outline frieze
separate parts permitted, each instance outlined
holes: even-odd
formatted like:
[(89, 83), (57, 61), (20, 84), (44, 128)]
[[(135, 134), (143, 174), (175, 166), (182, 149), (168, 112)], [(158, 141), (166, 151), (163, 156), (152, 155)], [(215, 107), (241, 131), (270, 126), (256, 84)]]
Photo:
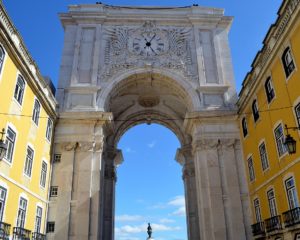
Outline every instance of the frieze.
[(98, 77), (101, 81), (107, 81), (110, 77), (127, 69), (149, 66), (174, 70), (179, 72), (188, 78), (194, 80), (198, 80), (197, 68), (192, 56), (191, 45), (193, 41), (191, 28), (182, 27), (158, 26), (153, 22), (147, 20), (141, 27), (107, 26), (104, 30), (106, 44), (105, 47), (104, 65), (100, 70)]

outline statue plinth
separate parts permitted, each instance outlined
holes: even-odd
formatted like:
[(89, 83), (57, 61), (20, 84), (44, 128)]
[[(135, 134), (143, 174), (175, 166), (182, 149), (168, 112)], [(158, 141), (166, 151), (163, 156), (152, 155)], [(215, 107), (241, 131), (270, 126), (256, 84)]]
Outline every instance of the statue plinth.
[(155, 239), (151, 237), (150, 239), (149, 237), (145, 240), (153, 240)]

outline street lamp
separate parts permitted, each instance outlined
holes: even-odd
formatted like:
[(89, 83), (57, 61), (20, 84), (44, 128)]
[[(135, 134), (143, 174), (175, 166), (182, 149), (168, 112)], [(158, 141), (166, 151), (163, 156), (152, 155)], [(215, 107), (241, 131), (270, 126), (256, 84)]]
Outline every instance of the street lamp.
[(292, 129), (295, 130), (300, 128), (298, 127), (287, 127), (287, 125), (285, 125), (285, 130), (286, 128), (287, 133), (284, 144), (286, 145), (287, 149), (289, 154), (295, 154), (296, 152), (296, 142), (292, 136), (288, 133), (288, 129)]
[(0, 160), (2, 160), (6, 154), (7, 149), (7, 145), (3, 139), (3, 137), (5, 134), (5, 130), (3, 127), (2, 132), (0, 132), (1, 136), (0, 143)]

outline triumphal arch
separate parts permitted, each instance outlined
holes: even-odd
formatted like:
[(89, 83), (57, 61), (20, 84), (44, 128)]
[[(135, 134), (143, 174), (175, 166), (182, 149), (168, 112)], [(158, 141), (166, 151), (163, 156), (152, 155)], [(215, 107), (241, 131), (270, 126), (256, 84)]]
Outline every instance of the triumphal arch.
[(99, 3), (90, 5), (71, 5), (67, 13), (59, 14), (65, 33), (57, 96), (59, 104), (59, 120), (56, 126), (53, 170), (51, 186), (55, 186), (50, 199), (48, 221), (56, 223), (54, 232), (48, 234), (48, 239), (101, 240), (114, 240), (114, 217), (116, 173), (116, 166), (122, 162), (122, 152), (116, 147), (120, 138), (130, 127), (142, 123), (158, 123), (172, 130), (177, 135), (182, 147), (176, 151), (176, 159), (182, 166), (182, 173), (185, 190), (188, 236), (188, 240), (237, 240), (250, 239), (249, 203), (240, 145), (235, 103), (236, 93), (230, 51), (228, 44), (228, 34), (233, 18), (225, 16), (222, 9), (206, 8), (197, 6), (183, 7), (131, 7), (110, 6)]

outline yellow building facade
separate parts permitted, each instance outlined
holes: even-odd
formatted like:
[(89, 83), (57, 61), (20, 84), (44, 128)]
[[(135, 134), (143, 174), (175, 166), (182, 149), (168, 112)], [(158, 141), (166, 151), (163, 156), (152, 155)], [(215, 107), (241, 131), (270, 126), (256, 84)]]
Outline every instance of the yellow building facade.
[[(252, 69), (247, 75), (243, 83), (238, 102), (241, 138), (243, 149), (246, 172), (248, 173), (248, 181), (253, 221), (252, 230), (254, 239), (282, 239), (295, 240), (300, 239), (300, 130), (300, 22), (300, 1), (290, 0), (283, 2), (278, 12), (278, 17), (275, 23), (270, 28), (265, 38), (263, 47), (256, 56), (252, 64)], [(295, 154), (289, 154), (285, 142), (287, 134), (291, 135), (296, 142), (297, 149)]]
[(33, 60), (27, 50), (21, 38), (7, 14), (1, 2), (0, 4), (0, 129), (4, 128), (4, 138), (7, 145), (7, 150), (4, 158), (0, 160), (0, 239), (45, 239), (49, 184), (51, 172), (51, 145), (54, 125), (56, 118), (55, 108), (56, 106), (56, 101), (53, 94), (53, 86), (49, 85), (49, 80), (43, 78)]

